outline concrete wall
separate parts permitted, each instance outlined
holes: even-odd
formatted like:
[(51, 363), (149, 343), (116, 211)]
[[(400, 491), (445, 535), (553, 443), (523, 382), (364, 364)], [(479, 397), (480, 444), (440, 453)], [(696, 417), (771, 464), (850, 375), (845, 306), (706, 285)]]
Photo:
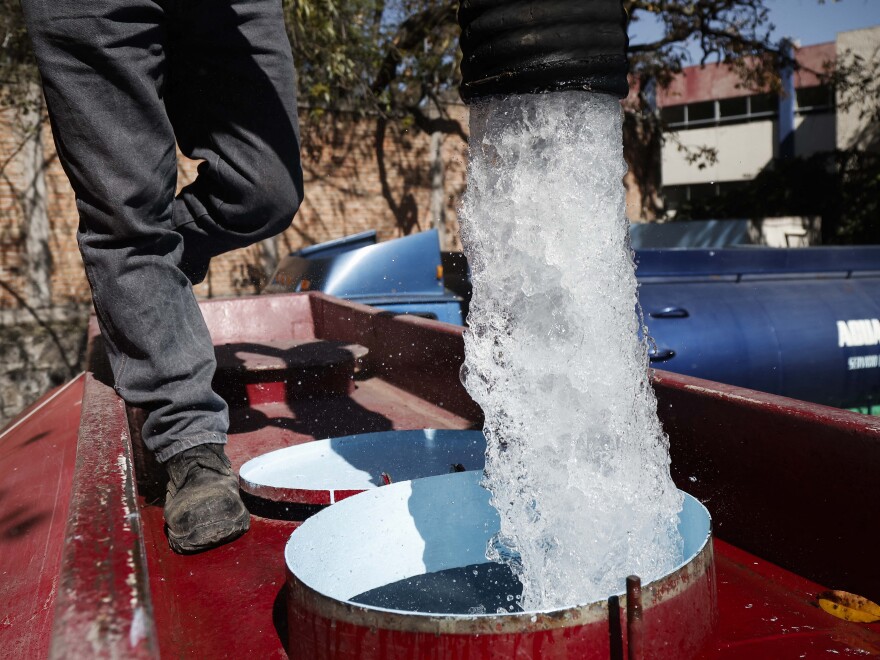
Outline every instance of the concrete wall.
[[(680, 131), (669, 135), (662, 153), (663, 186), (750, 180), (767, 165), (778, 152), (776, 122), (768, 120), (741, 124), (723, 125)], [(796, 119), (795, 152), (796, 156), (808, 156), (818, 152), (853, 148), (880, 149), (880, 127), (871, 124), (863, 112), (877, 100), (868, 98), (847, 108), (840, 107), (845, 98), (838, 93), (836, 112), (797, 115)], [(836, 58), (845, 61), (854, 54), (880, 68), (880, 25), (870, 28), (839, 33), (836, 42), (805, 47), (797, 49), (797, 58), (804, 68), (796, 74), (797, 88), (819, 85), (822, 81), (815, 75)], [(657, 99), (661, 107), (741, 96), (746, 93), (735, 71), (726, 65), (711, 64), (704, 67), (687, 67)], [(707, 147), (717, 149), (718, 162), (700, 169), (697, 164), (688, 163), (685, 154), (678, 149), (678, 142), (692, 149)]]
[[(662, 156), (663, 185), (675, 185), (748, 180), (753, 178), (773, 159), (775, 140), (775, 122), (767, 120), (741, 124), (693, 129), (679, 132), (668, 137), (664, 145)], [(695, 150), (705, 146), (717, 150), (717, 162), (707, 165), (702, 169), (695, 163), (688, 163), (685, 152), (679, 150), (679, 144)]]
[[(751, 180), (767, 166), (778, 152), (777, 139), (777, 121), (766, 120), (747, 123), (717, 126), (680, 131), (667, 136), (662, 155), (663, 185), (674, 185)], [(818, 152), (834, 150), (836, 139), (836, 116), (830, 112), (797, 116), (795, 123), (795, 155), (808, 156)], [(715, 148), (718, 157), (716, 163), (708, 164), (701, 170), (698, 163), (688, 163), (685, 152), (679, 150), (679, 144), (694, 150), (704, 147)]]
[[(861, 148), (875, 150), (880, 149), (880, 137), (876, 126), (870, 126), (866, 118), (860, 114), (877, 99), (866, 99), (844, 110), (838, 110), (836, 123), (837, 137), (837, 145), (839, 149)], [(868, 63), (874, 62), (876, 67), (880, 62), (880, 25), (869, 28), (839, 33), (837, 37), (837, 52), (840, 57), (847, 58), (846, 52), (860, 56)], [(838, 93), (838, 106), (845, 99)]]
[[(292, 227), (268, 244), (257, 245), (214, 259), (207, 281), (195, 289), (200, 297), (235, 296), (256, 292), (250, 276), (264, 263), (268, 252), (282, 254), (318, 242), (369, 229), (378, 229), (381, 241), (432, 227), (440, 211), (445, 218), (448, 249), (458, 248), (456, 207), (464, 188), (466, 145), (459, 137), (446, 135), (431, 144), (431, 136), (393, 123), (380, 132), (376, 119), (329, 115), (310, 125), (305, 110), (302, 153), (307, 196)], [(20, 302), (9, 288), (37, 308), (89, 303), (89, 294), (75, 239), (78, 220), (74, 196), (59, 163), (47, 122), (39, 136), (41, 149), (22, 149), (27, 131), (20, 126), (21, 118), (8, 112), (0, 114), (0, 163), (6, 163), (0, 178), (0, 282), (0, 310), (20, 308)], [(32, 282), (34, 242), (29, 243), (32, 208), (37, 208), (45, 223), (48, 262), (46, 293), (36, 300)], [(195, 179), (197, 163), (180, 158), (179, 187)], [(448, 110), (467, 131), (467, 108), (453, 105)], [(443, 165), (442, 178), (432, 168), (438, 152)], [(35, 189), (42, 196), (42, 206), (31, 204)], [(39, 173), (39, 187), (33, 184)]]

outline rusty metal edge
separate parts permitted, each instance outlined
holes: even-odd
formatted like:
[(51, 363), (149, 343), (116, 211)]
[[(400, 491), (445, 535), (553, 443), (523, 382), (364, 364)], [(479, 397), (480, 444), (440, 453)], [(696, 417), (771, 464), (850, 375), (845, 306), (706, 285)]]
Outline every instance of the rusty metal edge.
[(328, 506), (334, 502), (334, 491), (326, 489), (309, 489), (268, 486), (252, 482), (239, 475), (239, 486), (242, 491), (259, 498), (278, 503), (302, 504)]
[[(713, 533), (711, 529), (701, 548), (690, 561), (661, 579), (641, 584), (642, 613), (646, 613), (653, 607), (669, 600), (684, 592), (690, 584), (702, 578), (709, 572), (714, 573), (714, 564)], [(622, 595), (621, 603), (626, 604), (626, 598)]]
[(91, 371), (86, 373), (70, 513), (65, 534), (58, 590), (50, 641), (49, 658), (159, 658), (159, 649), (153, 616), (144, 543), (133, 469), (131, 440), (125, 414), (125, 404), (108, 385), (100, 382)]
[(656, 389), (686, 392), (690, 395), (715, 400), (777, 415), (783, 414), (788, 418), (794, 418), (814, 423), (819, 421), (824, 428), (830, 428), (842, 432), (865, 434), (880, 438), (880, 418), (847, 410), (726, 384), (668, 371), (651, 369), (651, 384)]
[[(526, 630), (535, 632), (603, 622), (607, 624), (609, 614), (608, 599), (569, 608), (542, 612), (525, 612), (500, 615), (438, 615), (403, 613), (360, 605), (331, 598), (306, 585), (286, 567), (287, 582), (289, 589), (289, 606), (294, 604), (316, 615), (332, 621), (341, 621), (354, 625), (376, 629), (434, 634), (481, 635), (520, 633)], [(662, 578), (642, 585), (642, 603), (645, 616), (649, 616), (650, 609), (679, 595), (693, 582), (712, 572), (712, 582), (714, 586), (714, 556), (711, 529), (702, 547), (689, 562)], [(626, 609), (626, 594), (622, 592), (608, 596), (617, 596), (622, 609)], [(714, 610), (709, 615), (714, 618), (716, 614)]]

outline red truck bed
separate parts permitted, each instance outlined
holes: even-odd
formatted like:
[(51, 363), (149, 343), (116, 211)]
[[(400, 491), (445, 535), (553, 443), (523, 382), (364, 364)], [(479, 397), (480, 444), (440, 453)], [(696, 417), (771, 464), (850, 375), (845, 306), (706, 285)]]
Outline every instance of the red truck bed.
[[(159, 487), (161, 471), (140, 448), (136, 411), (128, 411), (109, 385), (97, 335), (93, 334), (90, 372), (45, 399), (0, 436), (0, 657), (285, 657), (286, 635), (284, 545), (297, 523), (254, 516), (250, 533), (228, 546), (196, 556), (175, 556), (165, 542)], [(720, 620), (704, 658), (807, 658), (832, 655), (880, 657), (880, 625), (851, 624), (828, 615), (816, 605), (816, 595), (825, 588), (841, 588), (880, 600), (880, 574), (876, 563), (877, 485), (880, 474), (880, 423), (877, 419), (658, 371), (654, 378), (662, 417), (671, 440), (674, 475), (679, 485), (701, 499), (713, 514)], [(264, 375), (245, 389), (247, 401), (235, 399), (228, 452), (235, 467), (263, 452), (312, 439), (391, 429), (480, 427), (480, 412), (461, 387), (457, 373), (463, 357), (462, 328), (411, 317), (399, 317), (313, 293), (206, 302), (202, 306), (217, 347), (276, 347), (286, 341), (318, 339), (354, 343), (369, 349), (353, 389), (344, 396), (309, 398)], [(219, 375), (246, 381), (252, 376), (241, 370)]]

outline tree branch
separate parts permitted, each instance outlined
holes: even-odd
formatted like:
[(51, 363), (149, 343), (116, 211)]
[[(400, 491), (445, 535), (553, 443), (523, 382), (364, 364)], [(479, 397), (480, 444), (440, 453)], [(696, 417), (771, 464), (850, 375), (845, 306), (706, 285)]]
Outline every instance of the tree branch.
[(459, 122), (451, 118), (442, 116), (436, 117), (430, 117), (424, 113), (422, 109), (418, 106), (410, 106), (405, 109), (413, 116), (416, 125), (424, 132), (430, 134), (436, 132), (458, 136), (463, 142), (467, 143), (468, 137)]
[(377, 96), (383, 92), (397, 76), (397, 70), (402, 61), (404, 52), (410, 51), (427, 38), (435, 30), (442, 26), (455, 22), (458, 4), (457, 0), (448, 0), (443, 3), (429, 8), (406, 19), (400, 26), (397, 33), (384, 57), (371, 87), (372, 93)]
[(36, 323), (48, 333), (51, 339), (58, 349), (61, 358), (71, 378), (75, 376), (77, 372), (75, 368), (70, 362), (64, 347), (60, 339), (57, 334), (46, 321), (44, 321), (38, 313), (14, 288), (4, 281), (0, 279), (0, 287), (7, 291), (19, 304), (24, 309), (35, 319)]

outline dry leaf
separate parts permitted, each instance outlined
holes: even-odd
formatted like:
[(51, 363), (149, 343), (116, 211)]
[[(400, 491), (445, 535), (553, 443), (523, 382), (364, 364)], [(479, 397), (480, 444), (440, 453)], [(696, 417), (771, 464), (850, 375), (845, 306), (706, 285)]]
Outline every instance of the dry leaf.
[(845, 591), (831, 590), (819, 594), (818, 598), (819, 606), (828, 613), (843, 620), (861, 623), (872, 623), (880, 620), (880, 606), (865, 598)]

